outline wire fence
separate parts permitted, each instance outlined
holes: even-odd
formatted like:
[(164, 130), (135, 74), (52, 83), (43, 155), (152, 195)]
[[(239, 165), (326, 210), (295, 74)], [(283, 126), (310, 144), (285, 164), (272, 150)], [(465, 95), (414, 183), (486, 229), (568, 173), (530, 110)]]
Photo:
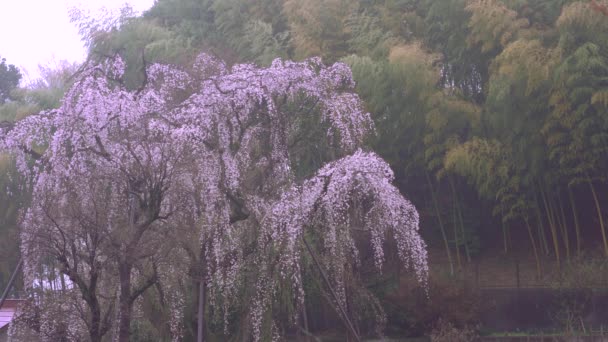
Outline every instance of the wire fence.
[[(454, 275), (468, 284), (477, 288), (500, 288), (507, 289), (530, 288), (595, 288), (599, 289), (604, 288), (608, 289), (608, 260), (603, 258), (589, 259), (574, 259), (558, 263), (550, 257), (542, 257), (537, 261), (532, 257), (521, 257), (493, 256), (480, 258), (469, 262), (463, 261), (460, 265), (454, 264)], [(442, 258), (436, 258), (430, 265), (431, 273), (448, 275), (451, 268), (448, 262)]]

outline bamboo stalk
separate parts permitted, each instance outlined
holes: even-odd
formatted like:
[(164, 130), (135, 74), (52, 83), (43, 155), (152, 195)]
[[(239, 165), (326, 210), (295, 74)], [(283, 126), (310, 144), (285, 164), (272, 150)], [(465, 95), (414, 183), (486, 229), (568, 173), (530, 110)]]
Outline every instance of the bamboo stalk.
[(594, 187), (590, 177), (588, 176), (587, 175), (587, 180), (590, 187), (595, 204), (600, 224), (600, 226), (603, 242), (605, 255), (608, 257), (608, 242), (605, 229), (605, 226), (601, 209), (597, 195)]
[(540, 211), (541, 203), (537, 195), (537, 191), (533, 191), (535, 203), (536, 203), (535, 210), (537, 216), (539, 236), (542, 244), (540, 245), (543, 247), (545, 255), (549, 255), (550, 251), (549, 252), (549, 248), (545, 234), (544, 224), (543, 222), (541, 210)]
[(459, 221), (460, 225), (460, 229), (462, 236), (465, 253), (467, 258), (467, 262), (471, 263), (471, 259), (469, 247), (466, 238), (463, 216), (459, 198), (452, 178), (450, 177), (449, 181), (451, 186), (454, 198), (454, 202), (456, 211)]
[(456, 212), (457, 211), (453, 210), (453, 219), (454, 227), (453, 225), (454, 237), (454, 241), (456, 252), (456, 256), (458, 268), (460, 270), (462, 270), (462, 266), (460, 250), (460, 242), (458, 234), (458, 230), (456, 222)]
[(560, 225), (562, 229), (563, 238), (566, 249), (566, 259), (568, 263), (570, 260), (570, 244), (567, 224), (565, 215), (564, 208), (561, 198), (561, 196), (558, 191), (558, 202), (560, 213), (559, 217), (558, 215), (558, 220), (560, 221)]
[(581, 236), (580, 223), (579, 223), (577, 211), (575, 202), (571, 187), (569, 186), (568, 188), (569, 198), (572, 210), (575, 226), (576, 237), (576, 241), (577, 255), (580, 255), (581, 251)]
[(561, 270), (561, 266), (560, 251), (557, 231), (553, 217), (552, 211), (550, 207), (550, 203), (547, 201), (547, 197), (543, 189), (541, 187), (541, 196), (543, 200), (548, 219), (554, 247), (558, 269)]
[(507, 254), (508, 252), (508, 228), (504, 220), (504, 208), (502, 211), (501, 220), (501, 224), (503, 235), (503, 243), (504, 253)]
[(431, 192), (432, 201), (433, 201), (439, 225), (443, 240), (447, 255), (450, 267), (450, 274), (454, 276), (454, 266), (448, 241), (444, 226), (435, 192), (428, 172), (425, 173)]
[(529, 222), (529, 220), (527, 216), (524, 219), (525, 222), (527, 227), (530, 240), (535, 258), (537, 271), (537, 277), (539, 280), (542, 274), (542, 273), (540, 260), (537, 249), (531, 226)]

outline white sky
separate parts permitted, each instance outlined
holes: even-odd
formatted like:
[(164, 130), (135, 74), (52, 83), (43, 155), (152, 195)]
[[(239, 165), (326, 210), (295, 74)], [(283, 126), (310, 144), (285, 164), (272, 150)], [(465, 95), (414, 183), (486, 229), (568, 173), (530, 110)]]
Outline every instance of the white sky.
[(151, 7), (155, 0), (0, 0), (0, 56), (6, 59), (8, 64), (13, 64), (19, 67), (24, 75), (23, 83), (38, 77), (38, 65), (53, 65), (59, 61), (79, 62), (85, 59), (85, 50), (76, 28), (69, 20), (68, 9), (74, 6), (95, 11), (104, 6), (109, 9), (118, 9), (128, 2), (135, 11), (141, 12)]

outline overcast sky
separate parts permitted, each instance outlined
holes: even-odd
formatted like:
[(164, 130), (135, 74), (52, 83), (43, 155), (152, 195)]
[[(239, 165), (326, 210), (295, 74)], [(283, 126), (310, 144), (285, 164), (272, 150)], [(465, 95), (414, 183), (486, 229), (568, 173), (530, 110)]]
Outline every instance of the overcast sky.
[(151, 7), (155, 0), (0, 0), (0, 56), (6, 59), (8, 64), (14, 64), (29, 75), (29, 79), (35, 79), (38, 75), (38, 65), (53, 65), (56, 61), (65, 60), (72, 62), (84, 60), (85, 50), (75, 27), (69, 20), (68, 9), (74, 6), (87, 10), (96, 11), (102, 6), (112, 9), (118, 9), (126, 3), (130, 4), (136, 11), (141, 12)]

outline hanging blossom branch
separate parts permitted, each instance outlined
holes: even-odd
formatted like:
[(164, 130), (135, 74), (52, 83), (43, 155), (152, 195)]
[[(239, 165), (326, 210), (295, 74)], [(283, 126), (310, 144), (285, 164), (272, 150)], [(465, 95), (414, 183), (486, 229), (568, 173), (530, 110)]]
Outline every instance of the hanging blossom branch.
[[(383, 246), (387, 233), (391, 233), (397, 244), (399, 256), (404, 263), (413, 268), (419, 281), (424, 284), (428, 276), (426, 245), (418, 234), (419, 224), (419, 216), (415, 208), (391, 183), (394, 177), (389, 165), (376, 154), (359, 150), (353, 154), (326, 165), (313, 177), (285, 192), (279, 201), (272, 206), (264, 224), (267, 241), (277, 244), (284, 244), (284, 252), (287, 257), (281, 260), (285, 269), (296, 270), (294, 266), (298, 261), (298, 242), (308, 226), (322, 226), (325, 230), (325, 247), (332, 256), (341, 254), (338, 248), (339, 234), (344, 234), (339, 229), (349, 230), (352, 226), (361, 225), (358, 229), (368, 230), (372, 237), (372, 243), (375, 267), (380, 271), (384, 262)], [(332, 260), (336, 269), (346, 261), (339, 257)], [(347, 244), (354, 247), (354, 242), (348, 233), (344, 238)], [(359, 220), (355, 223), (352, 216), (353, 208)]]
[[(30, 275), (44, 257), (52, 256), (68, 267), (60, 270), (75, 279), (75, 290), (86, 291), (89, 301), (75, 303), (89, 310), (83, 318), (90, 339), (99, 340), (109, 328), (98, 317), (108, 317), (107, 310), (118, 310), (115, 329), (118, 341), (126, 341), (133, 303), (143, 292), (156, 286), (174, 300), (171, 311), (180, 311), (175, 305), (184, 302), (174, 270), (168, 262), (185, 263), (180, 253), (172, 253), (184, 225), (197, 229), (213, 306), (222, 298), (226, 320), (230, 305), (240, 304), (236, 295), (252, 253), (260, 270), (258, 284), (279, 269), (283, 277), (294, 278), (295, 301), (302, 304), (303, 290), (299, 271), (300, 241), (308, 227), (318, 226), (323, 231), (324, 253), (331, 256), (330, 275), (344, 304), (345, 292), (341, 277), (348, 253), (357, 253), (349, 229), (356, 224), (370, 232), (376, 266), (380, 269), (384, 259), (383, 243), (388, 233), (396, 241), (401, 261), (413, 268), (423, 284), (428, 273), (423, 243), (419, 236), (417, 211), (391, 184), (393, 176), (389, 166), (376, 155), (359, 151), (364, 139), (375, 130), (372, 121), (355, 92), (350, 68), (340, 62), (326, 67), (317, 57), (303, 62), (275, 61), (266, 69), (243, 63), (229, 68), (223, 62), (202, 53), (189, 69), (166, 65), (146, 63), (146, 81), (139, 90), (125, 88), (125, 64), (118, 56), (81, 69), (59, 109), (34, 115), (13, 124), (1, 125), (0, 148), (16, 155), (19, 171), (30, 178), (33, 198), (22, 225), (22, 236), (26, 273)], [(307, 181), (297, 183), (292, 162), (290, 137), (298, 134), (293, 122), (314, 112), (327, 127), (326, 139), (342, 158), (328, 164)], [(261, 317), (275, 299), (271, 287), (260, 287), (255, 306), (250, 311), (256, 340), (260, 339)], [(265, 256), (270, 248), (286, 255), (277, 265)], [(253, 231), (261, 232), (257, 246), (251, 247), (244, 236)], [(176, 340), (180, 338), (182, 321), (170, 323)], [(110, 305), (118, 297), (117, 309)]]
[[(282, 197), (272, 205), (263, 224), (262, 245), (270, 245), (282, 256), (279, 260), (278, 272), (282, 278), (293, 284), (296, 305), (302, 305), (304, 293), (301, 274), (302, 244), (307, 228), (318, 227), (325, 234), (322, 238), (326, 254), (330, 256), (328, 268), (338, 293), (339, 306), (346, 307), (346, 294), (344, 280), (344, 265), (349, 263), (349, 255), (356, 260), (359, 254), (351, 231), (353, 227), (370, 232), (375, 267), (380, 271), (384, 262), (384, 244), (387, 236), (392, 236), (396, 244), (399, 256), (403, 263), (415, 271), (417, 279), (426, 287), (428, 271), (426, 245), (418, 234), (419, 216), (415, 208), (391, 183), (395, 177), (388, 164), (375, 154), (358, 150), (353, 154), (328, 164), (318, 171), (313, 177), (283, 193)], [(267, 283), (259, 282), (260, 303), (271, 304), (270, 293)], [(264, 305), (258, 305), (261, 312), (254, 315), (257, 320), (254, 324), (256, 328), (260, 326)], [(378, 325), (383, 323), (383, 317), (379, 317)], [(263, 265), (264, 269), (272, 265)]]

